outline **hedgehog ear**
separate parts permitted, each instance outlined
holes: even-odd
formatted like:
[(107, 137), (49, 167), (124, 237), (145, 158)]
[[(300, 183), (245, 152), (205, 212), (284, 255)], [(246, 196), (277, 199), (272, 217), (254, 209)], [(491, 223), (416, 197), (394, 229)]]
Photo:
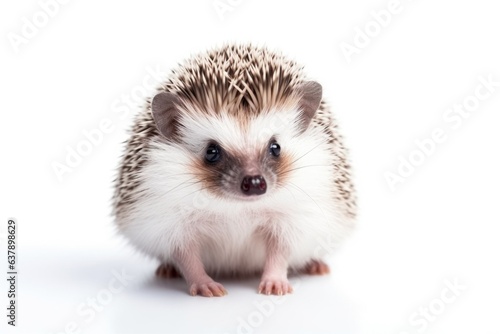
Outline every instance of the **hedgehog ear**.
[(167, 92), (162, 92), (155, 95), (151, 103), (151, 109), (153, 118), (159, 131), (165, 138), (170, 139), (173, 137), (175, 130), (175, 120), (179, 112), (178, 109), (178, 105), (180, 105), (180, 100), (178, 96), (174, 94)]
[(299, 86), (299, 92), (301, 96), (299, 103), (299, 107), (301, 111), (301, 126), (302, 132), (306, 130), (319, 107), (322, 99), (322, 86), (318, 83), (314, 81), (307, 81)]

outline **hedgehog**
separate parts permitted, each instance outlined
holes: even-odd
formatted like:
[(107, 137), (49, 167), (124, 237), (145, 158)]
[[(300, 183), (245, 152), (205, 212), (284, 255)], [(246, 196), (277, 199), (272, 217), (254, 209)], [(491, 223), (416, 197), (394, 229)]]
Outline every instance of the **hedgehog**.
[(160, 261), (155, 275), (163, 278), (184, 277), (189, 294), (209, 297), (226, 295), (226, 289), (216, 279), (226, 276), (260, 275), (257, 293), (281, 295), (294, 291), (288, 277), (293, 274), (326, 274), (330, 270), (324, 259), (354, 228), (356, 217), (356, 199), (346, 150), (336, 122), (322, 96), (322, 87), (318, 82), (307, 79), (302, 66), (279, 52), (256, 46), (228, 44), (190, 58), (173, 70), (150, 96), (136, 117), (118, 170), (113, 201), (113, 213), (118, 230), (136, 249)]

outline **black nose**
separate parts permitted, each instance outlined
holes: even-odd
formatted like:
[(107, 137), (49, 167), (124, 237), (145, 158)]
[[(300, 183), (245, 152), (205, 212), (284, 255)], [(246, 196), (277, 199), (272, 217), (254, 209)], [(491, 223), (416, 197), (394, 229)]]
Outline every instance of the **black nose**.
[(242, 192), (246, 195), (260, 195), (265, 193), (266, 191), (267, 185), (263, 176), (259, 175), (256, 175), (252, 176), (245, 176), (241, 184), (241, 188)]

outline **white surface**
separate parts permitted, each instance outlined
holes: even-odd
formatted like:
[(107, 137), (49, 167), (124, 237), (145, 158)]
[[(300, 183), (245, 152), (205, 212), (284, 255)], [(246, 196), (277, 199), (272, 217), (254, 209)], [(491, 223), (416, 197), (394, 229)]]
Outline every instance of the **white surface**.
[[(0, 11), (2, 35), (0, 144), (1, 148), (0, 215), (2, 232), (9, 216), (19, 220), (19, 296), (18, 328), (7, 327), (5, 315), (1, 314), (1, 333), (60, 333), (72, 320), (80, 325), (81, 333), (238, 333), (239, 320), (254, 317), (259, 325), (239, 332), (278, 333), (500, 333), (499, 210), (500, 87), (455, 130), (442, 119), (444, 112), (474, 93), (480, 75), (500, 80), (499, 8), (491, 1), (401, 1), (403, 10), (348, 63), (340, 50), (340, 42), (352, 43), (356, 26), (363, 28), (371, 20), (370, 11), (387, 8), (389, 1), (356, 1), (331, 4), (321, 1), (243, 1), (220, 20), (210, 1), (163, 2), (73, 1), (61, 6), (58, 13), (16, 54), (6, 37), (9, 32), (20, 33), (23, 16), (30, 17), (41, 9), (36, 1), (2, 3)], [(350, 149), (359, 192), (360, 216), (358, 231), (331, 260), (332, 275), (319, 278), (299, 277), (299, 287), (260, 322), (256, 304), (275, 299), (254, 293), (259, 280), (224, 281), (230, 295), (219, 299), (189, 298), (183, 282), (159, 282), (151, 278), (156, 264), (137, 254), (115, 235), (110, 215), (111, 182), (133, 112), (121, 120), (111, 107), (124, 94), (130, 94), (148, 74), (146, 68), (161, 67), (165, 72), (190, 54), (227, 41), (251, 41), (279, 49), (304, 64), (309, 75), (323, 84), (325, 96), (332, 105)], [(415, 148), (414, 140), (430, 136), (436, 126), (444, 129), (448, 137), (425, 162), (392, 193), (384, 178), (384, 172), (396, 170), (399, 155), (408, 156)], [(66, 159), (66, 146), (74, 147), (85, 138), (81, 131), (96, 128), (105, 117), (110, 119), (114, 127), (81, 163), (59, 182), (50, 164)], [(438, 301), (448, 278), (467, 287), (424, 331), (408, 322), (413, 313)], [(113, 276), (112, 270), (124, 270), (135, 278), (90, 321), (76, 312), (80, 304), (103, 293)], [(5, 306), (7, 285), (2, 278), (0, 304)], [(3, 240), (0, 254), (6, 254)]]

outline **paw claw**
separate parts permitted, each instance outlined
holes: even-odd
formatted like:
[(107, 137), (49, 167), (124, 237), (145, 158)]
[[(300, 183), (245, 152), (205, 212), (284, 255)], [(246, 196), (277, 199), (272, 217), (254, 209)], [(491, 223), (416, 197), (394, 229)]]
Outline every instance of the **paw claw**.
[(191, 283), (189, 291), (192, 296), (200, 295), (206, 297), (220, 297), (228, 294), (223, 286), (219, 283), (212, 281), (208, 282), (198, 283)]
[(260, 284), (258, 289), (258, 293), (261, 294), (271, 295), (272, 294), (281, 296), (292, 292), (293, 290), (290, 284), (286, 278), (284, 279), (263, 279)]

